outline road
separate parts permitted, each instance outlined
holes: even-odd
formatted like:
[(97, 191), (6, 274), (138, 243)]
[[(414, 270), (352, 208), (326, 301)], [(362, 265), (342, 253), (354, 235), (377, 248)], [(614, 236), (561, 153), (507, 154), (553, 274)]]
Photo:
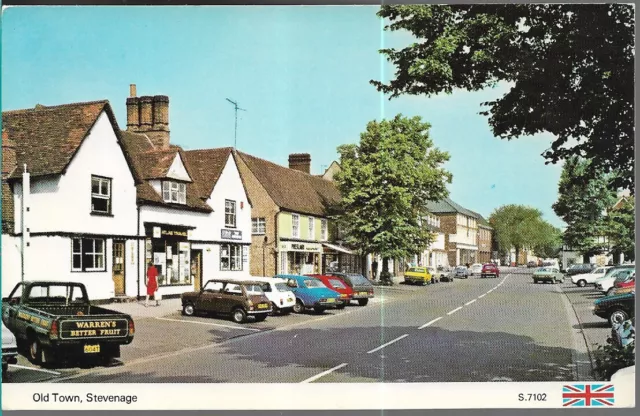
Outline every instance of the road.
[(241, 326), (224, 319), (205, 317), (184, 317), (177, 311), (158, 318), (147, 318), (137, 322), (136, 338), (132, 345), (123, 347), (123, 366), (111, 367), (50, 369), (48, 373), (12, 367), (9, 382), (32, 382), (36, 381), (133, 383), (232, 382), (242, 383), (269, 382), (458, 382), (513, 381), (567, 381), (576, 379), (577, 336), (575, 314), (559, 285), (533, 284), (529, 273), (511, 270), (497, 279), (476, 277), (421, 287), (376, 288), (376, 299), (366, 307), (350, 306), (342, 311), (328, 311), (321, 315), (309, 314), (272, 317), (261, 323), (251, 323)]

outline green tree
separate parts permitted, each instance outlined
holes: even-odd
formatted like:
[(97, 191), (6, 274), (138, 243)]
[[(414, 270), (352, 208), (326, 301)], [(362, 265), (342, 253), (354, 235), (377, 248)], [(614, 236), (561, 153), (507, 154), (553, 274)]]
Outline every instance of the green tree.
[[(495, 136), (508, 139), (548, 131), (556, 137), (551, 146), (543, 155), (552, 164), (576, 154), (593, 161), (587, 173), (594, 177), (600, 172), (622, 171), (611, 184), (612, 188), (634, 189), (634, 8), (631, 4), (563, 4), (383, 5), (377, 15), (391, 22), (385, 28), (394, 31), (407, 30), (417, 41), (401, 49), (389, 48), (380, 50), (396, 68), (395, 77), (387, 84), (373, 80), (372, 84), (392, 98), (404, 94), (431, 96), (442, 92), (450, 93), (457, 88), (474, 91), (506, 82), (511, 89), (498, 100), (482, 103)], [(569, 144), (571, 138), (577, 139), (577, 144)]]
[(502, 206), (493, 211), (489, 218), (489, 222), (494, 229), (495, 239), (501, 252), (508, 252), (514, 248), (516, 252), (516, 259), (518, 259), (522, 249), (527, 248), (534, 248), (542, 243), (547, 238), (543, 235), (549, 231), (547, 224), (542, 218), (542, 211), (531, 207), (520, 205), (511, 204)]
[(370, 121), (361, 136), (359, 144), (349, 144), (338, 147), (341, 170), (334, 178), (342, 197), (335, 219), (346, 236), (345, 240), (364, 254), (371, 253), (381, 254), (383, 260), (381, 277), (390, 277), (387, 260), (405, 258), (421, 251), (433, 241), (434, 236), (420, 220), (427, 212), (425, 203), (429, 200), (439, 200), (449, 195), (445, 184), (451, 182), (453, 176), (441, 166), (449, 159), (448, 153), (437, 150), (429, 136), (429, 124), (421, 121), (420, 117), (407, 118), (398, 114), (393, 120)]
[(616, 201), (616, 192), (610, 189), (611, 175), (601, 173), (594, 177), (589, 174), (591, 162), (577, 157), (573, 157), (568, 159), (563, 167), (558, 187), (559, 196), (557, 201), (552, 207), (555, 212), (568, 225), (562, 237), (565, 244), (582, 253), (585, 261), (591, 256), (605, 252), (608, 248), (601, 239), (609, 234), (610, 221), (607, 219), (606, 212)]
[(561, 250), (562, 246), (562, 231), (558, 228), (543, 220), (541, 220), (538, 233), (538, 240), (534, 243), (532, 248), (536, 256), (544, 258), (556, 258)]
[(622, 253), (627, 260), (635, 260), (635, 203), (633, 198), (626, 198), (622, 203), (620, 207), (609, 211), (607, 221), (607, 235), (612, 253), (616, 256)]

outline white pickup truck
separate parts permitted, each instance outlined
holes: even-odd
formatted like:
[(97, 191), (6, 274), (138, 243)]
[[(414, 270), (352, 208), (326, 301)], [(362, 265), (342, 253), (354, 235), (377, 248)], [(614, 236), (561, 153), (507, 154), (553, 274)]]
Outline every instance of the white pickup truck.
[(2, 379), (4, 379), (7, 373), (9, 363), (10, 364), (17, 364), (17, 357), (18, 353), (16, 339), (12, 332), (2, 323), (2, 330), (1, 328), (2, 336)]

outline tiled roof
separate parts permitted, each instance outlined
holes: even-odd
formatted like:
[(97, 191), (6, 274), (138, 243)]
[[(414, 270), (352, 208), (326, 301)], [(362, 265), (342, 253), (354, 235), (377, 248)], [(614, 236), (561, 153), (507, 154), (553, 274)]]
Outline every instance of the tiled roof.
[(455, 213), (459, 213), (476, 218), (478, 218), (479, 214), (469, 210), (456, 203), (449, 198), (445, 198), (445, 199), (437, 201), (429, 201), (427, 204), (427, 210), (435, 214)]
[(118, 130), (116, 120), (107, 100), (52, 106), (39, 106), (35, 108), (2, 112), (2, 126), (16, 143), (16, 157), (17, 167), (10, 176), (10, 180), (20, 178), (25, 162), (32, 177), (60, 174), (64, 172), (75, 153), (103, 110), (106, 110), (116, 131)]
[(470, 211), (475, 214), (478, 221), (477, 222), (480, 226), (484, 226), (483, 227), (492, 229), (492, 228), (487, 220), (480, 214), (474, 211)]
[(219, 178), (232, 151), (231, 147), (224, 148), (193, 150), (184, 151), (184, 154), (191, 168), (195, 180), (198, 184), (201, 192), (201, 196), (205, 201), (209, 198)]
[[(207, 212), (213, 211), (201, 197), (202, 193), (193, 175), (194, 169), (190, 166), (184, 151), (178, 146), (171, 145), (169, 149), (157, 149), (145, 134), (122, 131), (121, 135), (125, 150), (132, 160), (136, 178), (142, 182), (137, 185), (137, 198), (139, 202), (181, 209), (187, 208)], [(160, 194), (149, 184), (148, 180), (165, 178), (176, 154), (180, 154), (186, 170), (194, 181), (186, 184), (186, 205), (165, 202)]]
[(340, 194), (334, 183), (312, 175), (296, 170), (284, 167), (245, 153), (237, 152), (240, 157), (276, 204), (284, 210), (320, 216), (326, 216), (332, 207), (340, 202)]

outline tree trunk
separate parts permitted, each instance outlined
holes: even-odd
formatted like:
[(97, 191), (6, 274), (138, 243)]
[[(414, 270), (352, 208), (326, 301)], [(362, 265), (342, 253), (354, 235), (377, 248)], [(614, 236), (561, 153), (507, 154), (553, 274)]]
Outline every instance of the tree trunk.
[(388, 258), (384, 257), (382, 263), (382, 269), (381, 273), (388, 274), (389, 274), (389, 269)]
[(515, 262), (516, 266), (518, 266), (520, 250), (520, 248), (516, 246), (515, 249)]

